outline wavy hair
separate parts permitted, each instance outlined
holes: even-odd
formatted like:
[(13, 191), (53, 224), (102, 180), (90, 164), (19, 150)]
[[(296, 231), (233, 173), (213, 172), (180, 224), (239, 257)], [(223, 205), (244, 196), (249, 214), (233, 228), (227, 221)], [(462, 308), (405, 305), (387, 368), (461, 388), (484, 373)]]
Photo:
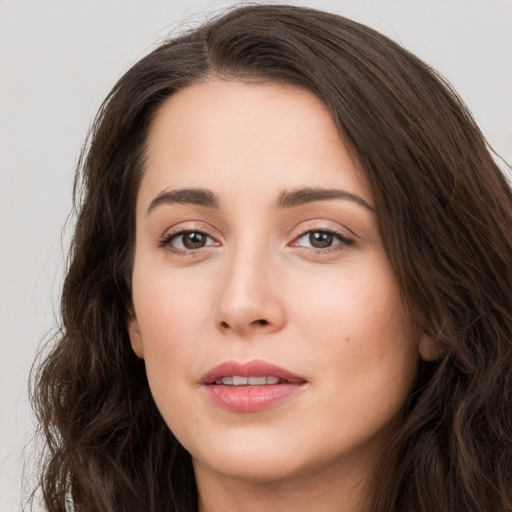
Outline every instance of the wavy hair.
[(76, 223), (61, 300), (62, 322), (50, 351), (33, 371), (32, 397), (46, 442), (40, 485), (45, 506), (51, 512), (64, 512), (66, 499), (71, 495), (77, 512), (197, 511), (197, 492), (191, 458), (166, 426), (151, 397), (143, 362), (132, 352), (126, 329), (126, 317), (132, 306), (130, 284), (134, 248), (135, 206), (151, 122), (162, 102), (176, 91), (214, 76), (229, 79), (258, 80), (296, 85), (313, 92), (327, 105), (347, 146), (372, 185), (383, 242), (415, 324), (437, 342), (438, 358), (432, 362), (421, 362), (403, 426), (392, 441), (377, 468), (367, 507), (373, 512), (512, 512), (512, 193), (485, 140), (462, 101), (441, 76), (409, 52), (372, 29), (339, 16), (307, 8), (283, 5), (257, 5), (235, 8), (193, 30), (165, 42), (133, 66), (115, 85), (100, 109), (79, 162), (74, 191)]

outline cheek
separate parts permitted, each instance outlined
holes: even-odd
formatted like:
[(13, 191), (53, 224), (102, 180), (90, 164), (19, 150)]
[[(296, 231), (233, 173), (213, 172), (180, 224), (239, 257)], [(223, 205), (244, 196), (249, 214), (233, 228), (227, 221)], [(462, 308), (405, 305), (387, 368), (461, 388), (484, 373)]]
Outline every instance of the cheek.
[[(197, 287), (187, 279), (180, 279), (178, 275), (168, 276), (169, 272), (139, 272), (136, 265), (134, 273), (133, 286), (134, 304), (142, 342), (147, 375), (151, 390), (157, 404), (168, 421), (168, 417), (179, 403), (177, 399), (188, 386), (195, 385), (198, 376), (192, 372), (198, 361), (202, 359), (201, 355), (206, 349), (204, 330), (211, 317), (211, 308), (209, 304), (207, 291), (203, 289), (201, 294), (197, 294)], [(141, 269), (155, 267), (140, 265)]]
[[(390, 414), (400, 408), (407, 399), (415, 378), (419, 356), (412, 323), (403, 305), (399, 288), (391, 269), (384, 258), (366, 261), (360, 272), (346, 273), (338, 272), (339, 278), (326, 279), (321, 287), (312, 282), (294, 292), (294, 306), (298, 313), (300, 329), (299, 338), (309, 340), (312, 345), (310, 365), (320, 372), (326, 384), (336, 396), (336, 402), (341, 408), (372, 403), (374, 407), (387, 407)], [(327, 399), (324, 407), (333, 407)]]
[(133, 288), (134, 304), (145, 345), (145, 349), (159, 351), (182, 349), (194, 345), (198, 333), (211, 318), (211, 303), (209, 289), (210, 282), (207, 275), (194, 276), (185, 272), (171, 271), (163, 265), (158, 269), (153, 262), (145, 264), (142, 256), (139, 263), (135, 265), (133, 280)]
[(353, 270), (333, 268), (331, 273), (319, 279), (315, 275), (309, 277), (302, 285), (290, 290), (289, 296), (293, 301), (293, 308), (303, 328), (309, 332), (308, 339), (313, 340), (321, 340), (323, 344), (327, 338), (341, 342), (346, 346), (357, 345), (358, 350), (368, 349), (368, 354), (377, 354), (386, 348), (387, 343), (400, 346), (403, 339), (412, 340), (412, 330), (411, 323), (403, 306), (398, 285), (389, 266), (378, 257)]

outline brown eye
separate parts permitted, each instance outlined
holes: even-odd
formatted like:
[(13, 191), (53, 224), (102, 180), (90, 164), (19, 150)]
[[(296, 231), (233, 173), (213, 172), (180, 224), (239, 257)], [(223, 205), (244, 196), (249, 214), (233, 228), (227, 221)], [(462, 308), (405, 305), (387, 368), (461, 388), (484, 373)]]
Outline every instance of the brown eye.
[(297, 247), (301, 247), (318, 250), (333, 248), (337, 248), (342, 249), (353, 244), (353, 240), (337, 232), (328, 230), (310, 230), (305, 232), (300, 236), (296, 240), (292, 245)]
[(330, 247), (333, 243), (334, 237), (333, 233), (322, 231), (313, 231), (309, 233), (309, 242), (311, 247), (318, 248), (325, 248)]
[(183, 252), (197, 250), (212, 245), (216, 245), (216, 242), (209, 236), (205, 233), (198, 231), (181, 231), (181, 232), (172, 234), (164, 239), (161, 243), (161, 247), (167, 247), (170, 249), (176, 249)]
[(187, 232), (181, 235), (182, 239), (183, 246), (188, 249), (197, 249), (205, 246), (208, 237), (204, 234), (199, 232)]

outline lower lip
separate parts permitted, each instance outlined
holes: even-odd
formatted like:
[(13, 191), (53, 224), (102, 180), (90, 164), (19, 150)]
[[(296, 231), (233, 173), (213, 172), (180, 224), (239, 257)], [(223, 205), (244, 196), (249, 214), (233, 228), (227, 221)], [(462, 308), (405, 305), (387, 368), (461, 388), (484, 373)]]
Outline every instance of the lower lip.
[(208, 396), (219, 406), (230, 411), (241, 412), (256, 412), (264, 410), (274, 406), (299, 392), (304, 387), (304, 383), (288, 383), (284, 384), (280, 384), (260, 386), (228, 386), (212, 384), (203, 386)]

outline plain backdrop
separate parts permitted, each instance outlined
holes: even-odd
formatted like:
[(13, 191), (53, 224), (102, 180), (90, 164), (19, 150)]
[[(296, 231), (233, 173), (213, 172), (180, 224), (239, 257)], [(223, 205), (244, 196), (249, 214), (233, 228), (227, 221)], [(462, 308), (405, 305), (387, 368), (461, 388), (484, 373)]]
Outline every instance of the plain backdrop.
[[(34, 446), (30, 442), (34, 422), (27, 399), (27, 379), (38, 345), (55, 323), (58, 314), (59, 292), (69, 231), (62, 230), (71, 206), (71, 194), (74, 169), (79, 150), (98, 106), (118, 77), (168, 34), (197, 24), (219, 9), (237, 3), (232, 1), (74, 0), (0, 0), (0, 380), (0, 512), (21, 511), (24, 496), (30, 489), (30, 482), (22, 488), (21, 477), (24, 465), (28, 476), (34, 472)], [(507, 161), (512, 162), (512, 0), (333, 0), (293, 2), (336, 12), (372, 26), (400, 43), (442, 72), (455, 87), (468, 105), (488, 140)]]

